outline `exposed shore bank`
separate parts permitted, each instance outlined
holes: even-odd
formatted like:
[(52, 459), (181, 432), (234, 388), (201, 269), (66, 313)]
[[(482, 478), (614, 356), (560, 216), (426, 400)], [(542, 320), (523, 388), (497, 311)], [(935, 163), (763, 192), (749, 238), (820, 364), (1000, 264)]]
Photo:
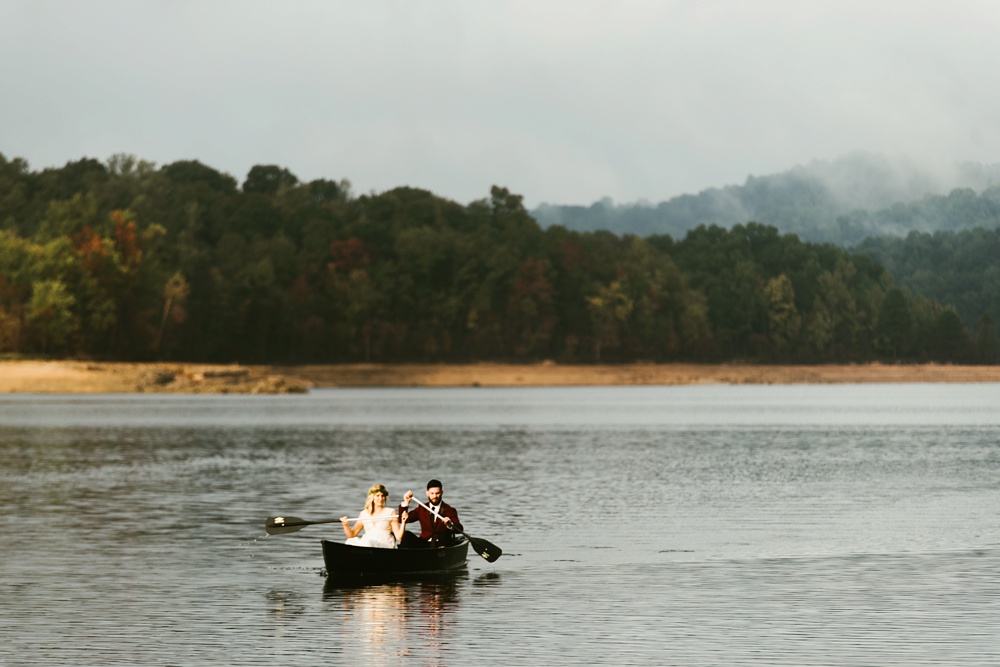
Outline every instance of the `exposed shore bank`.
[(303, 393), (309, 389), (307, 384), (280, 376), (267, 367), (255, 366), (154, 363), (53, 361), (0, 361), (0, 393), (228, 393), (251, 394)]
[(0, 393), (300, 393), (312, 388), (335, 387), (450, 387), (607, 386), (740, 384), (914, 383), (1000, 383), (1000, 366), (908, 365), (807, 365), (785, 366), (727, 364), (710, 365), (686, 364), (567, 365), (553, 364), (407, 364), (393, 365), (371, 364), (280, 366), (209, 365), (200, 364), (49, 361), (0, 361)]

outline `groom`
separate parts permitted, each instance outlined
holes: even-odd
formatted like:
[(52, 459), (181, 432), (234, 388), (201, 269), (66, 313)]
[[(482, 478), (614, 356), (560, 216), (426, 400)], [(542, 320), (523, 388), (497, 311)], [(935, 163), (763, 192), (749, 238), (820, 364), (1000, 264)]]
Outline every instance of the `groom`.
[[(443, 493), (442, 484), (439, 480), (433, 479), (427, 483), (426, 492), (430, 511), (419, 505), (407, 516), (406, 523), (419, 521), (421, 529), (420, 536), (416, 537), (407, 530), (401, 541), (401, 547), (445, 546), (455, 542), (455, 533), (464, 530), (459, 520), (457, 510), (442, 500)], [(413, 496), (413, 491), (406, 491), (398, 510), (400, 516), (406, 511)]]

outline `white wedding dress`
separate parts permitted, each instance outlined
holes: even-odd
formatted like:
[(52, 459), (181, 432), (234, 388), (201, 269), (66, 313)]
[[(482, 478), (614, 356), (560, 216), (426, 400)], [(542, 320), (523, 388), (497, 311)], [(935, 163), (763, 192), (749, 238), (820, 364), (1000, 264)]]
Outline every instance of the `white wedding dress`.
[(385, 507), (374, 515), (369, 514), (366, 510), (359, 515), (358, 520), (362, 522), (365, 532), (360, 536), (347, 539), (346, 544), (357, 546), (362, 546), (382, 548), (396, 548), (396, 541), (391, 529), (390, 520), (396, 516), (393, 508)]

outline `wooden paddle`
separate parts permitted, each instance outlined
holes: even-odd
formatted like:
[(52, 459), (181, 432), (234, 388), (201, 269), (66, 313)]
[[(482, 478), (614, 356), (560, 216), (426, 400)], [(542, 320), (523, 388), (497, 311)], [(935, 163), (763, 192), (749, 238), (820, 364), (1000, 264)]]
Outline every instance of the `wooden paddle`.
[(280, 516), (267, 518), (265, 522), (265, 529), (268, 535), (277, 535), (290, 533), (298, 531), (307, 526), (316, 524), (339, 523), (341, 519), (327, 519), (312, 521), (290, 516), (284, 517)]
[(426, 505), (413, 497), (412, 500), (443, 522), (447, 526), (463, 535), (468, 540), (475, 551), (488, 562), (495, 562), (502, 555), (502, 551), (499, 547), (484, 539), (473, 537), (461, 530), (455, 528), (453, 524), (440, 515), (435, 513)]
[[(268, 517), (265, 522), (265, 529), (268, 535), (275, 535), (291, 533), (300, 530), (306, 526), (317, 524), (339, 523), (341, 519), (327, 519), (311, 521), (289, 516), (285, 517)], [(397, 515), (393, 514), (392, 516), (379, 517), (383, 519), (393, 518)]]

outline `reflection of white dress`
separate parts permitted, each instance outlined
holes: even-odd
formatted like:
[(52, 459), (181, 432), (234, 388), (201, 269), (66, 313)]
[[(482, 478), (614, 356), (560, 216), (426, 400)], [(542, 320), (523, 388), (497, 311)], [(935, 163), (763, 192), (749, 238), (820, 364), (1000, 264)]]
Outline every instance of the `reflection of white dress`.
[(346, 544), (358, 546), (363, 546), (383, 548), (396, 548), (396, 541), (391, 529), (390, 521), (395, 515), (393, 508), (384, 507), (381, 511), (372, 516), (366, 510), (362, 511), (357, 519), (363, 523), (364, 533), (360, 536), (347, 539)]

